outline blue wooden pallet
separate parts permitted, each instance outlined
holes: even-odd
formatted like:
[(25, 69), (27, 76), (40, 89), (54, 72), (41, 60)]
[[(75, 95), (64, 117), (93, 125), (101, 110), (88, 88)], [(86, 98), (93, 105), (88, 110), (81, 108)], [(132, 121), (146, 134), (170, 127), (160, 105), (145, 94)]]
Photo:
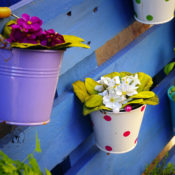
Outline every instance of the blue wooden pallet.
[[(15, 159), (23, 160), (25, 156), (33, 151), (35, 144), (35, 135), (37, 130), (41, 142), (42, 154), (36, 155), (39, 164), (42, 169), (47, 168), (51, 170), (58, 164), (68, 160), (70, 165), (65, 174), (70, 175), (78, 174), (79, 175), (111, 175), (115, 174), (134, 175), (140, 174), (144, 169), (147, 163), (151, 162), (168, 142), (172, 136), (168, 102), (166, 95), (166, 91), (169, 85), (174, 79), (174, 74), (173, 72), (162, 81), (154, 90), (160, 96), (160, 105), (155, 107), (149, 106), (146, 111), (136, 149), (126, 154), (108, 156), (104, 153), (98, 150), (94, 145), (94, 139), (89, 117), (82, 117), (82, 106), (72, 91), (72, 83), (77, 80), (87, 77), (91, 77), (97, 79), (102, 75), (114, 71), (124, 71), (137, 72), (142, 71), (154, 77), (174, 56), (173, 49), (175, 42), (174, 34), (175, 28), (174, 21), (162, 25), (154, 26), (99, 67), (97, 67), (95, 50), (112, 38), (133, 22), (131, 1), (101, 0), (73, 0), (75, 1), (67, 0), (53, 1), (45, 0), (37, 0), (17, 9), (13, 9), (15, 14), (20, 15), (25, 12), (43, 18), (46, 28), (53, 28), (61, 33), (77, 35), (85, 39), (86, 42), (91, 41), (90, 45), (91, 49), (87, 50), (78, 48), (67, 50), (64, 57), (61, 74), (58, 85), (58, 95), (55, 100), (50, 123), (44, 126), (32, 127), (18, 127), (14, 129), (12, 133), (7, 135), (0, 140), (0, 149)], [(0, 20), (1, 30), (3, 25), (7, 20)], [(19, 136), (19, 140), (14, 141), (15, 135)], [(71, 16), (66, 14), (71, 11)], [(94, 8), (96, 8), (96, 12), (93, 12)]]
[[(38, 135), (41, 140), (41, 145), (43, 152), (41, 155), (37, 155), (37, 158), (41, 167), (51, 169), (59, 163), (60, 163), (88, 137), (92, 132), (92, 127), (91, 129), (89, 118), (82, 116), (82, 106), (78, 100), (74, 95), (71, 89), (61, 94), (55, 101), (50, 124), (45, 126), (31, 127), (19, 127), (15, 130), (21, 130), (21, 135), (24, 135), (24, 142), (20, 143), (11, 143), (12, 139), (10, 134), (0, 140), (0, 148), (6, 153), (13, 158), (22, 160), (26, 154), (31, 152), (33, 150), (36, 130), (38, 131)], [(96, 69), (91, 74), (87, 75), (96, 79), (103, 74), (113, 71), (130, 71), (132, 72), (143, 71), (153, 76), (163, 68), (165, 64), (169, 62), (173, 56), (172, 47), (173, 49), (174, 38), (169, 35), (173, 32), (174, 23), (169, 23), (151, 29), (133, 42), (127, 47), (117, 54), (112, 58)], [(166, 102), (167, 99), (165, 93), (168, 86), (168, 82), (175, 76), (171, 74), (154, 90), (160, 95), (160, 105), (153, 107), (148, 107), (145, 116), (141, 130), (140, 137), (141, 138), (140, 143), (134, 151), (124, 155), (112, 155), (108, 157), (103, 153), (99, 151), (97, 153), (91, 161), (83, 167), (81, 167), (80, 174), (82, 174), (86, 171), (92, 175), (92, 171), (98, 172), (95, 167), (96, 163), (108, 162), (110, 159), (114, 166), (117, 160), (122, 160), (118, 162), (120, 168), (124, 162), (128, 165), (133, 157), (140, 162), (139, 167), (139, 172), (143, 169), (146, 163), (150, 163), (154, 157), (158, 154), (172, 136), (169, 118), (169, 111)], [(116, 167), (106, 163), (106, 169), (109, 165), (111, 167), (110, 171), (122, 171)], [(76, 152), (75, 154), (70, 156), (74, 163), (79, 159)], [(133, 169), (134, 172), (138, 171), (138, 166)], [(148, 61), (153, 64), (142, 64)], [(154, 40), (160, 41), (155, 45)], [(156, 147), (152, 147), (151, 141), (153, 145), (158, 144)], [(162, 53), (162, 48), (164, 48), (164, 53)], [(147, 47), (151, 45), (153, 47)], [(161, 52), (161, 58), (159, 52)]]

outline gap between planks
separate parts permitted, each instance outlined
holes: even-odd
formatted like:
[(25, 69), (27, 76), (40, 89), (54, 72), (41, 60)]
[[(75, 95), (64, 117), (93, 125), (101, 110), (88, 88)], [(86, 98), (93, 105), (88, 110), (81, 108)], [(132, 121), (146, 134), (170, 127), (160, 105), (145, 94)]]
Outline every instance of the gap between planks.
[[(175, 136), (172, 137), (172, 138), (168, 143), (159, 154), (152, 162), (149, 166), (148, 168), (149, 172), (155, 167), (157, 161), (160, 162), (167, 154), (175, 145)], [(145, 171), (141, 174), (144, 175), (145, 175)]]
[(135, 39), (141, 34), (143, 33), (151, 27), (152, 27), (152, 25), (144, 24), (140, 23), (136, 21), (135, 22), (123, 30), (117, 35), (115, 37), (108, 41), (102, 46), (95, 51), (96, 55), (97, 62), (98, 66), (100, 65), (109, 59), (113, 56), (119, 51), (125, 47)]

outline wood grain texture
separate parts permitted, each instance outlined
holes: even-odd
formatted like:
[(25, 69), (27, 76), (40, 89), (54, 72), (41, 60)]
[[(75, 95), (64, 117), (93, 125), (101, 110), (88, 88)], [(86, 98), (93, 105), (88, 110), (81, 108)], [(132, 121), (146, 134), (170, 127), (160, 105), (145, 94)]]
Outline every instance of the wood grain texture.
[(143, 24), (140, 23), (136, 21), (128, 27), (123, 30), (117, 35), (110, 40), (108, 41), (102, 46), (96, 50), (96, 54), (97, 60), (98, 65), (100, 65), (110, 58), (123, 48), (125, 47), (131, 42), (135, 39), (141, 34), (143, 33), (151, 27), (151, 25)]

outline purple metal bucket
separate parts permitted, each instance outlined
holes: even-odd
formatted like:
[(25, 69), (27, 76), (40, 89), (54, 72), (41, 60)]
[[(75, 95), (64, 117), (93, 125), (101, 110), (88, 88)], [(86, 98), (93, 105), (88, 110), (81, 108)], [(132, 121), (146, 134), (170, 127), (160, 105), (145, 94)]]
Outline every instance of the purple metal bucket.
[(7, 50), (5, 49), (0, 49), (0, 121), (8, 124), (19, 125), (41, 125), (45, 124), (49, 122), (54, 98), (61, 64), (64, 51), (42, 50), (18, 49)]

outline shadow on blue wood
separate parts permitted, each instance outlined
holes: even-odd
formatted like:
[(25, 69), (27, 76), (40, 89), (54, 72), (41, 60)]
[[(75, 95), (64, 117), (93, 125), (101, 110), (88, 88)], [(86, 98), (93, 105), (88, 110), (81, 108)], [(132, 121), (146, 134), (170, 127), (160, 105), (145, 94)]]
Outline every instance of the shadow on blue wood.
[(0, 3), (0, 7), (8, 7), (22, 0), (1, 0)]
[[(11, 157), (15, 159), (23, 160), (25, 156), (33, 150), (35, 145), (35, 132), (38, 131), (38, 135), (41, 141), (42, 154), (36, 156), (41, 168), (46, 168), (51, 169), (60, 163), (88, 137), (92, 132), (89, 117), (82, 117), (82, 106), (71, 90), (63, 93), (55, 100), (50, 123), (46, 126), (30, 127), (17, 127), (14, 131), (21, 128), (22, 132), (18, 134), (23, 136), (23, 141), (19, 143), (12, 143), (12, 135), (10, 134), (0, 140), (0, 149)], [(153, 76), (159, 72), (170, 60), (173, 56), (174, 38), (172, 37), (174, 33), (174, 24), (172, 22), (160, 26), (154, 27), (138, 38), (127, 47), (117, 54), (112, 58), (89, 74), (88, 76), (97, 79), (102, 75), (114, 71), (130, 71), (132, 72), (143, 71)], [(80, 174), (89, 168), (93, 168), (101, 163), (106, 162), (106, 166), (110, 173), (117, 170), (117, 167), (122, 167), (121, 165), (127, 162), (127, 157), (140, 157), (140, 155), (144, 157), (146, 153), (151, 156), (140, 160), (140, 171), (142, 171), (144, 164), (150, 161), (165, 144), (171, 136), (169, 124), (169, 117), (165, 118), (164, 115), (169, 115), (169, 111), (166, 107), (166, 98), (164, 94), (168, 79), (164, 81), (165, 85), (161, 85), (156, 91), (161, 95), (161, 109), (159, 107), (148, 107), (144, 120), (145, 124), (142, 126), (147, 128), (141, 130), (139, 143), (137, 147), (132, 153), (125, 154), (129, 156), (114, 156), (112, 155), (104, 159), (105, 154), (99, 151), (94, 158), (80, 171)], [(78, 158), (78, 150), (71, 156), (72, 163), (75, 165)], [(159, 143), (159, 149), (155, 150), (150, 149), (150, 145), (146, 143)], [(121, 159), (121, 160), (116, 167), (116, 160)], [(138, 167), (132, 166), (134, 173)], [(156, 136), (154, 139), (148, 136), (150, 135)], [(108, 164), (108, 161), (112, 161), (110, 165)], [(166, 108), (162, 108), (164, 104)], [(145, 153), (141, 152), (145, 149)], [(158, 118), (158, 114), (161, 113)], [(86, 154), (82, 152), (82, 155)], [(107, 167), (111, 166), (111, 169)], [(94, 171), (98, 173), (98, 170)], [(91, 170), (86, 171), (90, 172)]]
[(87, 57), (83, 60), (78, 63), (71, 69), (64, 74), (59, 77), (58, 85), (57, 87), (57, 91), (58, 95), (59, 95), (65, 91), (70, 91), (71, 88), (72, 90), (72, 83), (76, 81), (81, 79), (82, 81), (86, 76), (86, 75), (92, 71), (96, 68), (97, 68), (96, 56), (95, 53), (93, 53)]

